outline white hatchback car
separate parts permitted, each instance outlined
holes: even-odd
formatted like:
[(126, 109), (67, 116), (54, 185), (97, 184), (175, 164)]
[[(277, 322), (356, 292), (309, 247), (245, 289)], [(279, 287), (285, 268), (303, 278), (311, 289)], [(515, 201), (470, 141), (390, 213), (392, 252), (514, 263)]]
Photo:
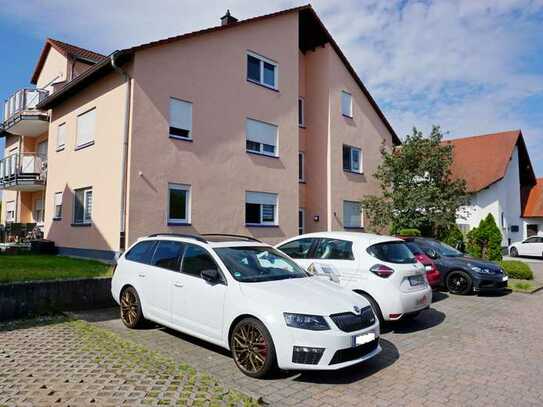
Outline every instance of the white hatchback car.
[(513, 243), (509, 248), (509, 252), (512, 257), (522, 256), (539, 257), (543, 257), (543, 236), (532, 236), (521, 242)]
[(337, 275), (337, 282), (343, 287), (350, 289), (366, 298), (372, 305), (380, 321), (393, 321), (401, 318), (417, 316), (421, 310), (431, 307), (432, 291), (427, 281), (424, 266), (418, 262), (403, 240), (392, 237), (364, 233), (344, 232), (320, 232), (301, 235), (283, 242), (276, 246), (307, 270), (313, 264), (322, 264), (331, 267)]
[(297, 370), (311, 369), (326, 370), (338, 369), (369, 359), (382, 351), (379, 342), (379, 323), (369, 303), (363, 298), (330, 282), (311, 276), (280, 251), (251, 238), (228, 235), (171, 235), (159, 234), (140, 239), (119, 258), (112, 280), (111, 294), (120, 305), (122, 322), (129, 328), (136, 328), (147, 319), (205, 340), (231, 350), (236, 364), (243, 373), (253, 377), (263, 377), (275, 367)]

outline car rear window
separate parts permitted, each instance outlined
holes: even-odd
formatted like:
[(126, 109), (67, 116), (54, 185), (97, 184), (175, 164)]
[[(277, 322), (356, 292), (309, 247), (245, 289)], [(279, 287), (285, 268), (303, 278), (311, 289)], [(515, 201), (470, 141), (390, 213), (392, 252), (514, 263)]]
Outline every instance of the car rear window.
[(378, 243), (368, 247), (367, 252), (374, 257), (382, 261), (391, 263), (404, 264), (416, 263), (416, 259), (408, 247), (404, 242), (394, 241), (396, 242), (388, 242)]
[(406, 242), (406, 244), (410, 250), (414, 255), (423, 255), (424, 253), (422, 249), (415, 243), (411, 242)]
[(147, 264), (150, 264), (154, 251), (155, 243), (157, 242), (151, 240), (147, 240), (137, 244), (131, 248), (129, 252), (125, 256), (126, 260)]

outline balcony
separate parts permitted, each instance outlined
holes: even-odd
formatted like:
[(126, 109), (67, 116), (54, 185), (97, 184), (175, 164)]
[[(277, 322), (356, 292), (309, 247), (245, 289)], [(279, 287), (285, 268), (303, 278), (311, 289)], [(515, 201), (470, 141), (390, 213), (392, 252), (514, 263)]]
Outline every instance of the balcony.
[(48, 91), (40, 89), (20, 89), (11, 96), (5, 101), (3, 120), (0, 126), (0, 135), (5, 132), (16, 135), (23, 136), (35, 137), (47, 131), (48, 130), (49, 118), (48, 113), (37, 109), (36, 105), (48, 96)]
[(47, 159), (35, 153), (23, 153), (21, 154), (14, 154), (0, 160), (0, 190), (23, 191), (39, 191), (45, 189), (45, 181), (47, 170)]

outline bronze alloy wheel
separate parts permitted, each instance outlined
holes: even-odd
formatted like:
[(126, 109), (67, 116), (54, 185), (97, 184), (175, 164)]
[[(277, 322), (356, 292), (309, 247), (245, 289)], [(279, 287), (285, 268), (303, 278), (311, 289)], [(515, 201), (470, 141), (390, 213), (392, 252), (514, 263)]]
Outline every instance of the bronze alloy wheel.
[(120, 298), (120, 306), (121, 318), (123, 322), (127, 327), (131, 328), (135, 328), (141, 325), (143, 321), (143, 317), (140, 304), (139, 297), (136, 291), (133, 287), (126, 287), (122, 292)]
[(235, 326), (231, 336), (231, 348), (235, 362), (242, 372), (251, 377), (263, 377), (272, 369), (275, 362), (275, 351), (271, 337), (267, 330), (261, 322), (252, 318), (248, 318), (243, 320)]

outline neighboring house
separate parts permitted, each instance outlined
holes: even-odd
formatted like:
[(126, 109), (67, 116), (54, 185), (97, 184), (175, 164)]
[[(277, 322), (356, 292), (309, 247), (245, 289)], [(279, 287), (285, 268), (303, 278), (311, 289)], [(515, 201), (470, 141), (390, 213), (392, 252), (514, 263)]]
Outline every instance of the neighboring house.
[[(303, 232), (349, 229), (363, 230), (364, 220), (358, 201), (365, 195), (379, 193), (379, 186), (372, 176), (380, 161), (380, 149), (400, 144), (398, 137), (327, 30), (309, 5), (237, 22), (228, 12), (220, 26), (116, 51), (107, 57), (48, 39), (32, 81), (50, 92), (39, 96), (39, 103), (26, 107), (33, 117), (23, 114), (11, 124), (12, 110), (8, 110), (4, 127), (7, 148), (4, 169), (4, 220), (20, 222), (44, 220), (45, 237), (55, 241), (61, 253), (110, 258), (141, 236), (156, 232), (187, 233), (235, 233), (251, 235), (273, 243)], [(49, 142), (45, 157), (38, 156), (39, 142)], [(26, 156), (35, 157), (30, 176), (24, 161)], [(38, 166), (47, 159), (46, 169)]]
[(543, 179), (536, 179), (521, 130), (449, 140), (445, 141), (454, 147), (454, 160), (451, 172), (455, 178), (462, 178), (466, 180), (467, 190), (471, 193), (470, 204), (461, 210), (457, 222), (461, 229), (466, 232), (477, 226), (488, 214), (492, 214), (503, 235), (502, 245), (506, 246), (513, 242), (520, 241), (534, 234), (543, 233)]

